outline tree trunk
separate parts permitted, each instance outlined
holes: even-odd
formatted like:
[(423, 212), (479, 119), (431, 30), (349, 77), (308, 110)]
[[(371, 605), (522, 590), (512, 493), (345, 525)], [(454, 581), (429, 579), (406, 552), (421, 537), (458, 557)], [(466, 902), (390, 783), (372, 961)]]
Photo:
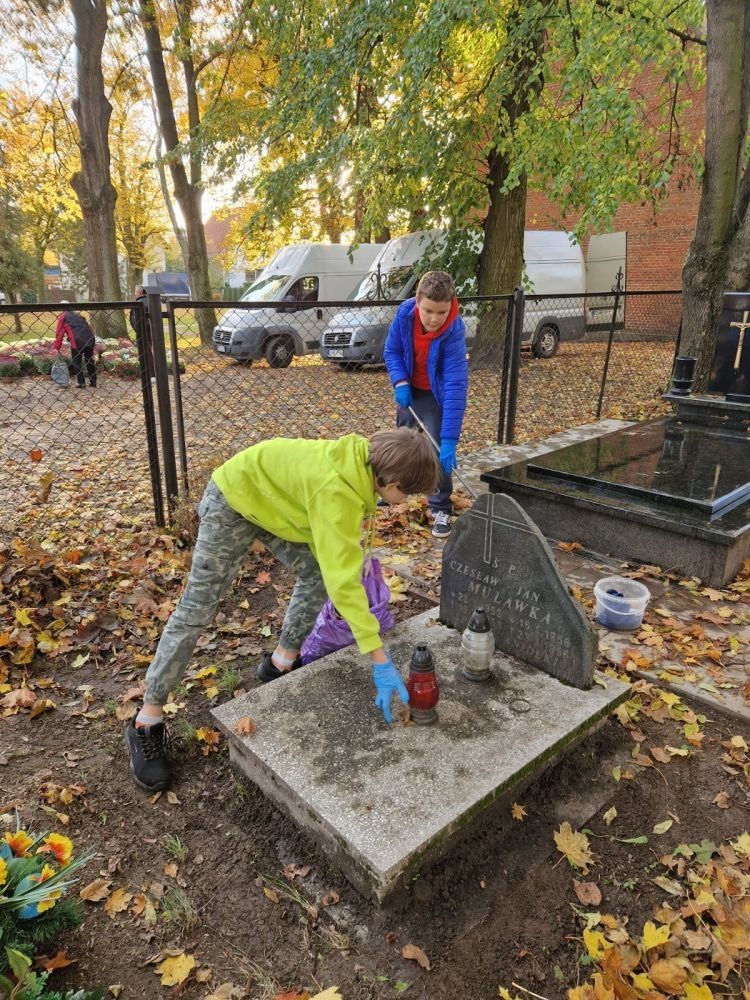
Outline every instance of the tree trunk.
[[(505, 194), (502, 190), (510, 168), (507, 157), (496, 150), (489, 157), (488, 183), (490, 194), (490, 205), (484, 224), (484, 244), (479, 258), (478, 295), (511, 294), (522, 278), (526, 191), (525, 175), (518, 186)], [(486, 305), (479, 320), (476, 338), (470, 356), (471, 369), (488, 368), (499, 372), (502, 367), (508, 311), (507, 302)]]
[[(23, 326), (20, 312), (13, 313), (14, 319), (14, 332), (20, 336), (23, 335)], [(9, 289), (7, 294), (10, 304), (17, 305), (18, 303), (18, 298), (16, 293), (13, 289)]]
[[(523, 249), (527, 179), (525, 174), (521, 175), (517, 185), (509, 191), (503, 190), (509, 175), (510, 163), (506, 154), (496, 147), (489, 153), (487, 183), (489, 191), (489, 208), (484, 224), (484, 243), (479, 259), (478, 290), (480, 295), (510, 294), (521, 281), (523, 265)], [(537, 19), (534, 34), (519, 35), (518, 30), (512, 30), (524, 15), (521, 0), (517, 0), (517, 6), (509, 14), (508, 36), (523, 39), (516, 51), (509, 54), (514, 65), (517, 90), (503, 101), (503, 113), (497, 128), (507, 134), (513, 132), (520, 117), (529, 111), (532, 99), (543, 87), (542, 73), (537, 70), (544, 44), (547, 12), (554, 0), (546, 0)], [(470, 357), (471, 368), (490, 368), (499, 372), (502, 368), (507, 320), (507, 303), (486, 306), (479, 320), (477, 333)]]
[[(72, 107), (78, 124), (81, 167), (70, 179), (80, 205), (83, 219), (90, 297), (93, 301), (116, 301), (122, 299), (118, 270), (115, 219), (116, 192), (111, 182), (108, 131), (112, 108), (105, 94), (102, 66), (102, 52), (107, 26), (106, 0), (69, 0), (75, 24), (75, 42), (77, 57), (77, 93)], [(95, 313), (91, 317), (96, 332), (116, 336), (125, 335), (125, 318), (120, 312), (111, 314)]]
[(44, 250), (42, 250), (36, 254), (37, 276), (37, 299), (40, 304), (46, 302), (46, 291), (44, 267)]
[[(211, 297), (207, 250), (201, 212), (202, 188), (200, 173), (200, 150), (191, 154), (189, 179), (182, 157), (178, 152), (179, 140), (172, 99), (163, 57), (163, 46), (152, 0), (140, 0), (140, 17), (145, 36), (161, 135), (164, 141), (175, 196), (183, 214), (186, 232), (187, 267), (193, 299), (209, 301)], [(181, 62), (185, 74), (191, 130), (197, 127), (198, 104), (195, 89), (195, 77), (191, 60), (182, 57)], [(210, 344), (217, 316), (212, 308), (196, 310), (201, 343)], [(182, 45), (190, 44), (183, 33)]]
[[(163, 198), (166, 206), (174, 234), (179, 246), (185, 270), (187, 271), (188, 251), (187, 238), (184, 228), (179, 225), (170, 193), (168, 188), (164, 164), (162, 158), (162, 140), (158, 135), (156, 145), (156, 166)], [(154, 116), (157, 121), (157, 113), (154, 108)]]
[(750, 280), (750, 172), (744, 167), (750, 92), (750, 0), (711, 0), (706, 6), (707, 32), (706, 132), (702, 188), (696, 228), (682, 274), (683, 293), (681, 355), (697, 357), (696, 388), (705, 390), (713, 356), (724, 290), (746, 291)]

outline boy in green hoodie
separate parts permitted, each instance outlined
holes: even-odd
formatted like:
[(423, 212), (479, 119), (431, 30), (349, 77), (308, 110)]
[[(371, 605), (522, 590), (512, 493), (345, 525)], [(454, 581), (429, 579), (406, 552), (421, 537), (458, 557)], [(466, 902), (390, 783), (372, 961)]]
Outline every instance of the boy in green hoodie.
[(381, 641), (378, 621), (371, 613), (362, 581), (364, 555), (360, 541), (363, 518), (374, 514), (378, 496), (389, 503), (401, 502), (409, 494), (430, 492), (438, 481), (441, 466), (426, 435), (403, 428), (374, 434), (370, 440), (352, 433), (337, 440), (269, 440), (242, 451), (215, 470), (198, 507), (200, 522), (190, 573), (179, 603), (167, 623), (146, 676), (145, 703), (125, 732), (132, 777), (137, 786), (151, 793), (168, 787), (170, 779), (162, 705), (183, 675), (200, 634), (213, 617), (220, 602), (234, 580), (253, 541), (257, 539), (298, 575), (276, 649), (265, 655), (255, 674), (260, 681), (269, 682), (302, 665), (298, 653), (327, 596), (349, 625), (360, 652), (371, 656), (376, 694), (375, 703), (390, 724), (390, 705), (394, 693), (406, 704), (409, 699), (402, 679)]

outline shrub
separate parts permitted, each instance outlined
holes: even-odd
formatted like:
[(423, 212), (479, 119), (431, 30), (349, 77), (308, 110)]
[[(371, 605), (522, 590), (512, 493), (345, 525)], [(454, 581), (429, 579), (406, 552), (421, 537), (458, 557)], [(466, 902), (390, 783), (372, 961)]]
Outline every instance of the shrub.
[(104, 992), (103, 987), (93, 992), (85, 989), (67, 991), (63, 992), (46, 990), (46, 983), (51, 973), (36, 973), (31, 970), (31, 960), (25, 955), (7, 946), (4, 950), (7, 963), (15, 979), (15, 985), (8, 977), (0, 976), (0, 983), (5, 995), (17, 1000), (103, 1000)]
[(9, 355), (0, 355), (0, 377), (19, 377), (21, 374), (21, 367), (17, 358)]
[(29, 353), (24, 353), (17, 356), (18, 363), (21, 370), (22, 374), (36, 374), (36, 368), (33, 357)]
[[(73, 859), (73, 843), (67, 837), (54, 833), (35, 836), (18, 829), (15, 833), (6, 833), (0, 844), (0, 939), (5, 947), (33, 959), (38, 946), (52, 939), (63, 931), (78, 925), (83, 918), (77, 900), (61, 898), (72, 882), (75, 871), (90, 860), (92, 852)], [(6, 951), (0, 953), (0, 973), (7, 969), (9, 958)]]
[(47, 375), (50, 373), (51, 367), (56, 358), (54, 353), (50, 354), (36, 353), (33, 356), (33, 363), (37, 372), (43, 375)]

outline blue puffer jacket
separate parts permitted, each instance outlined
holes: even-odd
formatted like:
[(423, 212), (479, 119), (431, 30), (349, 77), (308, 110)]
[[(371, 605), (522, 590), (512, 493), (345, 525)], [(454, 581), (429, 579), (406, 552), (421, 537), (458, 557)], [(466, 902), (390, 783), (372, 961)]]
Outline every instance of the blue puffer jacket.
[[(430, 344), (428, 356), (428, 372), (432, 391), (443, 412), (441, 438), (459, 439), (467, 402), (468, 376), (467, 352), (463, 319), (459, 315), (450, 326)], [(410, 382), (414, 364), (413, 330), (416, 299), (412, 298), (401, 304), (389, 329), (384, 346), (384, 359), (391, 382), (394, 386), (399, 382)]]

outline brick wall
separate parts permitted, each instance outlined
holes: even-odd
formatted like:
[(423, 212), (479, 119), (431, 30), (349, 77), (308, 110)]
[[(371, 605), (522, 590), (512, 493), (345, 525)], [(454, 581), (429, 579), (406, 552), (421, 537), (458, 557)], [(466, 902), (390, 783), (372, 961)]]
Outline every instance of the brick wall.
[[(700, 184), (686, 165), (674, 172), (665, 195), (655, 207), (650, 203), (621, 205), (610, 230), (627, 232), (627, 288), (635, 290), (676, 289), (681, 288), (681, 271), (693, 235), (700, 195)], [(527, 198), (526, 229), (569, 229), (575, 224), (576, 216), (563, 217), (558, 208), (539, 190), (534, 190), (532, 180)], [(702, 139), (705, 122), (705, 90), (687, 90), (693, 105), (683, 114), (680, 124), (680, 145), (682, 149), (703, 149)], [(664, 121), (669, 112), (669, 95), (659, 80), (648, 72), (638, 83), (639, 90), (647, 96), (650, 121)], [(584, 254), (588, 243), (587, 237), (584, 241)]]

